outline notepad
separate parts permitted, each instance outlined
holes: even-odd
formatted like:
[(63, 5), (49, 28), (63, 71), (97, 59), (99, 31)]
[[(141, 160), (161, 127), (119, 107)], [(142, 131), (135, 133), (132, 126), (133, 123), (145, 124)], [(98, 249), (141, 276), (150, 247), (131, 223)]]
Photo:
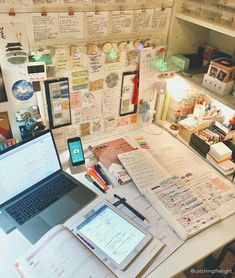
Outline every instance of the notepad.
[(232, 152), (223, 142), (219, 142), (210, 146), (210, 150), (209, 152), (217, 161), (218, 162), (222, 161), (226, 159), (231, 159), (232, 153)]

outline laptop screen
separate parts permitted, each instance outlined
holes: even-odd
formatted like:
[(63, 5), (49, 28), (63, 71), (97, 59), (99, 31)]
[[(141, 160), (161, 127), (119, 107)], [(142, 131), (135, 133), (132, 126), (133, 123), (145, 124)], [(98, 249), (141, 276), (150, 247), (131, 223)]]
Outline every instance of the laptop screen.
[(13, 197), (27, 189), (33, 185), (61, 169), (57, 154), (52, 137), (51, 132), (46, 133), (12, 149), (0, 155), (0, 204), (4, 203)]

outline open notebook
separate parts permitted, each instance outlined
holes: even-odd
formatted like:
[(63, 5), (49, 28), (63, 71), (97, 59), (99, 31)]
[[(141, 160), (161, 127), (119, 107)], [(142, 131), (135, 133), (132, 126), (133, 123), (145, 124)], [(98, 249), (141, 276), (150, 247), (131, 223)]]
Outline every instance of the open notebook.
[(170, 176), (165, 170), (150, 154), (147, 150), (139, 149), (127, 153), (119, 154), (118, 157), (142, 195), (146, 197), (154, 207), (183, 240), (188, 238), (235, 212), (235, 188), (233, 184), (214, 174), (207, 171), (198, 173), (188, 172), (181, 176)]

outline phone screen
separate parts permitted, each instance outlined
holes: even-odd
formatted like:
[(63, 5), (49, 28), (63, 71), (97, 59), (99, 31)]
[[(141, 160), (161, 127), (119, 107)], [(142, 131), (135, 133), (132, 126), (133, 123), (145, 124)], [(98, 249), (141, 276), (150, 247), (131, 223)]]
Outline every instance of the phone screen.
[(68, 145), (70, 153), (72, 165), (78, 165), (83, 164), (85, 163), (85, 159), (84, 157), (82, 145), (80, 140), (75, 140), (77, 141), (72, 141), (68, 142)]

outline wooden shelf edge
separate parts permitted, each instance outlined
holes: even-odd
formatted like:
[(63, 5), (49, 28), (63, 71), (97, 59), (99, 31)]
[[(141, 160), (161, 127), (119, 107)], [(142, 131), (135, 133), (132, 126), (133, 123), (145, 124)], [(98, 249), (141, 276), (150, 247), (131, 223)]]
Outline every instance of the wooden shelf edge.
[(202, 19), (198, 17), (194, 16), (181, 12), (180, 13), (176, 13), (176, 18), (184, 20), (192, 23), (209, 29), (217, 32), (225, 34), (234, 38), (235, 38), (235, 31), (231, 26), (231, 28), (206, 19)]

